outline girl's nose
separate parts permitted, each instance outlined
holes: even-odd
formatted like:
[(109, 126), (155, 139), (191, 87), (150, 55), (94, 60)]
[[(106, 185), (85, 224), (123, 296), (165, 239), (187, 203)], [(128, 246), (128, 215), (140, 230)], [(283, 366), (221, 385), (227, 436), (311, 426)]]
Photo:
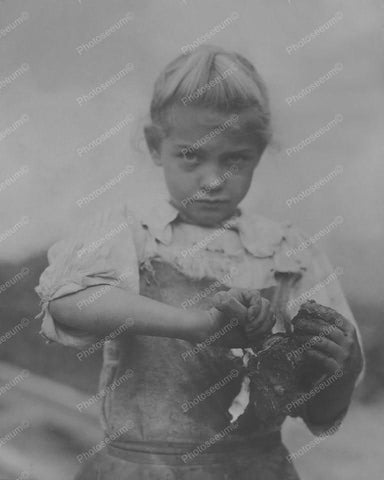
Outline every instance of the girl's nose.
[(200, 182), (200, 187), (205, 189), (209, 189), (211, 191), (216, 191), (221, 189), (225, 180), (223, 176), (220, 168), (206, 168), (201, 177)]

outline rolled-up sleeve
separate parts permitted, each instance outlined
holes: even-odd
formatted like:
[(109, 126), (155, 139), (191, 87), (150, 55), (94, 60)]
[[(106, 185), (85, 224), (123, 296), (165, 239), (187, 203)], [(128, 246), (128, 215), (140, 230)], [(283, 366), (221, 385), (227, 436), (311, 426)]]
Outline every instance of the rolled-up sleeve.
[(67, 238), (54, 244), (48, 251), (48, 267), (43, 271), (38, 286), (34, 289), (40, 298), (41, 311), (36, 318), (42, 319), (41, 335), (49, 341), (57, 342), (61, 344), (80, 348), (96, 340), (95, 336), (87, 332), (64, 326), (55, 321), (47, 308), (52, 300), (72, 294), (94, 286), (101, 286), (100, 291), (89, 296), (77, 305), (80, 310), (102, 296), (103, 292), (108, 290), (109, 286), (139, 292), (139, 280), (138, 263), (133, 232), (137, 221), (126, 207), (115, 209), (110, 209), (79, 226), (78, 230)]

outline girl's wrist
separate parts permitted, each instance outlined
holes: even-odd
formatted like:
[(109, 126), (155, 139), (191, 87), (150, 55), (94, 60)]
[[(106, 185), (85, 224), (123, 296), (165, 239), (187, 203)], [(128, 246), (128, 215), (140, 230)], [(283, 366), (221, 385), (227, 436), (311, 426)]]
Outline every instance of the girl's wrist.
[(192, 310), (184, 310), (184, 320), (186, 327), (186, 334), (184, 339), (193, 343), (200, 343), (204, 341), (210, 334), (210, 333), (214, 328), (215, 320), (213, 316), (209, 311), (201, 310)]

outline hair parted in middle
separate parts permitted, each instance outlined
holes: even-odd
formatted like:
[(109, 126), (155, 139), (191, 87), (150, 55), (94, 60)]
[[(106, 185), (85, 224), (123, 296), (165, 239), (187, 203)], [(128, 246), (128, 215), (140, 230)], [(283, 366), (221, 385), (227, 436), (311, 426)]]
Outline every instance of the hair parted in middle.
[(180, 55), (168, 64), (158, 77), (155, 83), (150, 109), (152, 123), (162, 128), (165, 133), (170, 126), (170, 119), (172, 107), (176, 105), (184, 105), (187, 109), (188, 105), (200, 106), (222, 113), (238, 112), (252, 107), (255, 111), (255, 132), (259, 137), (263, 150), (271, 140), (270, 114), (268, 93), (265, 83), (253, 65), (239, 53), (228, 51), (221, 47), (210, 45), (204, 45), (189, 53)]

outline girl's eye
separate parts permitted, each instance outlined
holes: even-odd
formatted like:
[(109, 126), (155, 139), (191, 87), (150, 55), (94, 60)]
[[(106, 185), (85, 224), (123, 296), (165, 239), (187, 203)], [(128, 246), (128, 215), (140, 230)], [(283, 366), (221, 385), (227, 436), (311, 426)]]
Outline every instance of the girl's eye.
[(183, 154), (184, 158), (189, 161), (195, 160), (197, 158), (196, 153), (190, 152), (188, 152)]
[(243, 155), (235, 155), (237, 156), (232, 156), (227, 159), (227, 162), (231, 165), (238, 165), (243, 163), (247, 160), (245, 156)]
[(191, 151), (185, 152), (182, 151), (178, 153), (178, 157), (186, 161), (187, 163), (192, 164), (197, 162), (198, 161), (198, 157), (196, 153), (196, 152)]

